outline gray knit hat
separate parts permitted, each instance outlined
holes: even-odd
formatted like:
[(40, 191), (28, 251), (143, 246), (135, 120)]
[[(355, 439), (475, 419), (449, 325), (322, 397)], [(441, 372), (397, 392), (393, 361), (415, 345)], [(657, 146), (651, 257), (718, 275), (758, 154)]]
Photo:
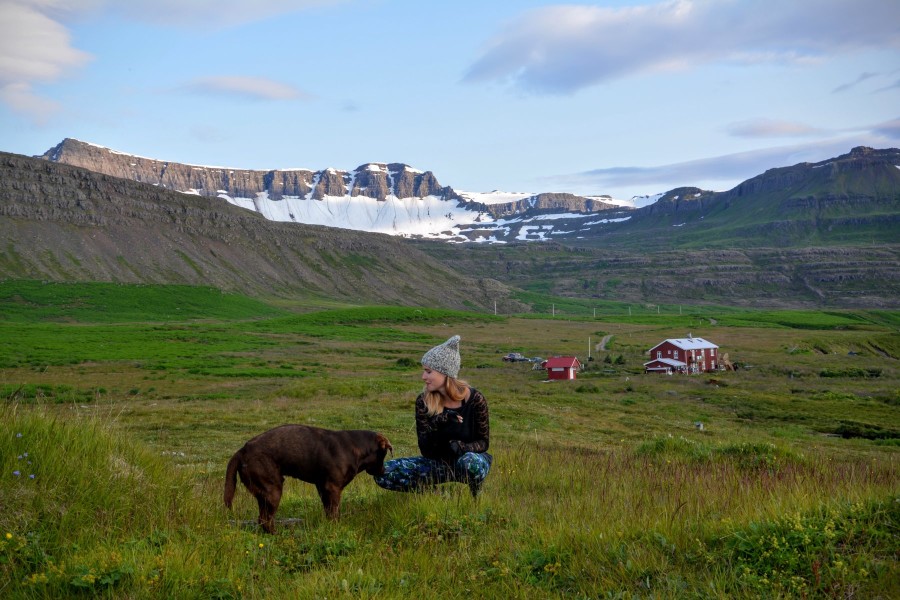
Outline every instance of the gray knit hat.
[(442, 344), (431, 349), (424, 354), (421, 360), (423, 366), (455, 379), (458, 375), (461, 361), (459, 350), (460, 335), (454, 335)]

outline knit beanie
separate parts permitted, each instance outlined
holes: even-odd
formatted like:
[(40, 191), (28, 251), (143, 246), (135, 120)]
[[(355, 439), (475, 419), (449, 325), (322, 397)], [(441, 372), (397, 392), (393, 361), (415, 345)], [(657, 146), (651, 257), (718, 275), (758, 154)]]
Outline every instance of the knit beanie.
[(442, 344), (431, 349), (424, 354), (421, 360), (423, 366), (455, 379), (458, 375), (460, 367), (461, 360), (459, 352), (459, 347), (460, 335), (454, 335)]

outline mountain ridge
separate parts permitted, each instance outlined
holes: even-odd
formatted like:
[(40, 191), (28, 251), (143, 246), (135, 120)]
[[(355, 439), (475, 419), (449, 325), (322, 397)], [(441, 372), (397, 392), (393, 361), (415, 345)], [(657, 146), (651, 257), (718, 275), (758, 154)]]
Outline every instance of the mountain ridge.
[(716, 303), (762, 307), (824, 308), (829, 307), (897, 308), (900, 295), (900, 244), (816, 248), (738, 248), (682, 251), (610, 248), (564, 246), (558, 242), (458, 245), (292, 223), (274, 222), (216, 199), (170, 191), (72, 166), (0, 152), (0, 277), (57, 281), (97, 281), (207, 285), (260, 297), (309, 298), (340, 302), (436, 306), (490, 311), (495, 308), (504, 314), (531, 310), (515, 298), (516, 288), (563, 296), (645, 303)]
[(846, 154), (820, 162), (773, 168), (721, 193), (686, 186), (640, 200), (643, 207), (622, 206), (608, 197), (549, 192), (533, 194), (473, 193), (442, 186), (432, 172), (418, 170), (402, 163), (366, 163), (352, 171), (295, 169), (259, 171), (189, 165), (139, 157), (69, 138), (40, 156), (45, 160), (80, 166), (98, 172), (216, 199), (259, 213), (271, 220), (322, 225), (420, 239), (496, 244), (553, 240), (570, 245), (655, 250), (743, 245), (806, 246), (880, 241), (890, 243), (900, 218), (900, 150), (857, 147)]
[[(587, 214), (610, 210), (623, 211), (621, 206), (605, 202), (601, 198), (554, 192), (533, 194), (507, 201), (491, 202), (470, 198), (448, 186), (442, 186), (431, 171), (421, 171), (402, 163), (366, 163), (349, 172), (332, 168), (316, 171), (308, 169), (256, 170), (186, 164), (136, 156), (78, 140), (67, 138), (38, 157), (46, 160), (85, 168), (96, 172), (150, 184), (177, 191), (222, 199), (232, 204), (258, 212), (272, 220), (299, 222), (413, 237), (427, 237), (457, 241), (492, 241), (484, 232), (484, 224), (562, 211)], [(342, 222), (340, 215), (346, 215), (352, 210), (351, 225)]]
[(469, 277), (390, 236), (268, 220), (262, 216), (213, 199), (171, 191), (69, 165), (0, 152), (0, 277), (60, 281), (109, 281), (127, 283), (170, 283), (206, 285), (256, 296), (315, 297), (339, 301), (488, 310), (496, 304), (506, 311), (528, 310), (512, 298), (509, 288), (492, 279)]

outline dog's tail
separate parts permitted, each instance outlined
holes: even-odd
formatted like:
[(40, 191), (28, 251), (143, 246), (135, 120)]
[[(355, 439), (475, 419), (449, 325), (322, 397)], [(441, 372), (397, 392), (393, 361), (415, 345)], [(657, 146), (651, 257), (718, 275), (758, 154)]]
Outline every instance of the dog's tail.
[(223, 497), (226, 507), (230, 509), (232, 505), (232, 503), (236, 489), (236, 483), (237, 473), (241, 458), (240, 459), (241, 452), (237, 451), (230, 460), (227, 466), (225, 480), (224, 493)]

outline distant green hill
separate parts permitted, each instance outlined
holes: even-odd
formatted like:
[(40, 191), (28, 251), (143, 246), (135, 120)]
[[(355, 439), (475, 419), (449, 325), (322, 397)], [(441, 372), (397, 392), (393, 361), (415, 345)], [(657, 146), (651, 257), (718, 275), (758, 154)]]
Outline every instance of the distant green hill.
[(815, 247), (839, 245), (900, 243), (900, 149), (877, 150), (859, 147), (845, 155), (817, 163), (802, 163), (788, 167), (770, 169), (726, 192), (711, 192), (693, 188), (680, 188), (670, 191), (652, 205), (636, 210), (627, 222), (600, 225), (588, 235), (582, 231), (577, 239), (554, 238), (568, 245), (623, 249), (657, 250), (768, 247)]

